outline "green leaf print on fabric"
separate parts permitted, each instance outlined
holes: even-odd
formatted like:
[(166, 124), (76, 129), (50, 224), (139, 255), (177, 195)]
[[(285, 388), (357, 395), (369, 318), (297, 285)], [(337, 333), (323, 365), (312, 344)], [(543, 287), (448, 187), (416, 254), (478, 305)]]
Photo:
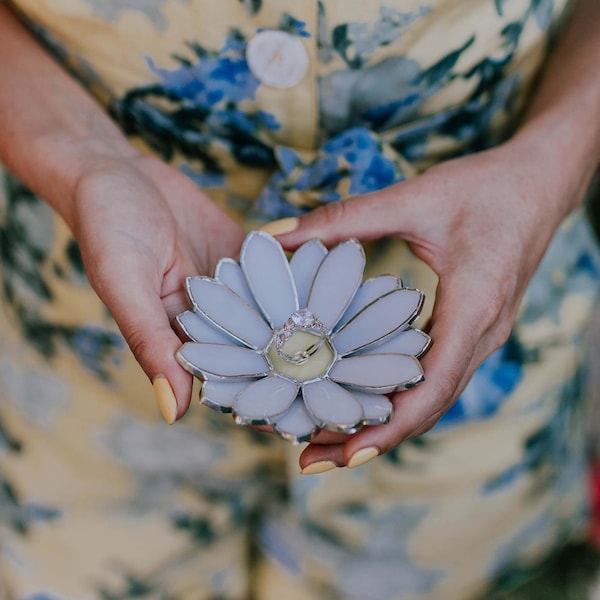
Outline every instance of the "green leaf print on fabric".
[[(167, 26), (167, 21), (162, 12), (162, 6), (168, 0), (83, 0), (92, 10), (96, 14), (111, 22), (116, 22), (125, 11), (135, 11), (145, 14), (158, 30), (164, 30)], [(189, 0), (179, 0), (186, 4)]]
[(11, 432), (10, 433), (1, 419), (0, 422), (0, 453), (3, 451), (7, 451), (11, 453), (18, 453), (22, 452), (23, 445), (21, 441), (14, 436)]
[(520, 21), (516, 21), (508, 24), (504, 27), (501, 33), (505, 40), (504, 47), (509, 51), (513, 51), (517, 48), (523, 29), (524, 23)]
[[(21, 536), (26, 536), (35, 522), (44, 522), (53, 520), (59, 517), (60, 513), (57, 509), (23, 501), (11, 481), (0, 474), (0, 533), (2, 528), (6, 528)], [(8, 430), (4, 422), (0, 420), (0, 457), (7, 454), (22, 454), (24, 446), (22, 442)]]
[(592, 599), (591, 591), (598, 588), (598, 576), (600, 572), (600, 550), (584, 543), (569, 545), (539, 565), (529, 568), (520, 564), (514, 564), (492, 583), (488, 591), (481, 595), (480, 600), (550, 600), (575, 600)]
[[(405, 441), (387, 452), (381, 458), (397, 466), (401, 465), (405, 468), (409, 468), (409, 463), (404, 459), (403, 455), (406, 451), (412, 456), (416, 456), (417, 452), (425, 456), (426, 453), (434, 451), (437, 447), (426, 434), (417, 438), (413, 438)], [(419, 469), (418, 464), (414, 466), (415, 470)]]
[[(491, 494), (513, 485), (523, 476), (535, 476), (536, 485), (531, 494), (542, 494), (552, 487), (555, 497), (568, 493), (576, 481), (583, 476), (586, 469), (583, 461), (585, 441), (585, 411), (581, 410), (581, 404), (585, 396), (582, 390), (586, 379), (582, 368), (571, 379), (562, 384), (561, 388), (550, 391), (542, 401), (546, 402), (555, 401), (557, 405), (548, 420), (532, 432), (524, 441), (520, 461), (516, 463), (487, 482), (482, 489), (482, 494)], [(580, 440), (578, 445), (574, 440)]]
[(60, 511), (56, 509), (22, 501), (14, 487), (8, 480), (0, 477), (0, 527), (4, 526), (21, 536), (26, 536), (30, 531), (33, 524), (37, 522), (44, 522), (51, 521), (60, 517)]
[(533, 15), (538, 27), (545, 32), (551, 26), (554, 10), (553, 0), (531, 0), (531, 4), (527, 8), (520, 19), (510, 22), (502, 29), (501, 33), (504, 39), (504, 47), (507, 53), (504, 59), (494, 58), (495, 62), (506, 64), (511, 60), (518, 47), (522, 34), (529, 20)]
[(15, 178), (4, 172), (3, 177), (4, 188), (0, 194), (5, 203), (0, 221), (0, 259), (2, 263), (2, 294), (16, 317), (15, 321), (22, 334), (35, 349), (46, 358), (51, 359), (57, 354), (61, 345), (65, 345), (72, 350), (87, 369), (105, 381), (111, 381), (110, 369), (119, 359), (124, 346), (123, 338), (115, 331), (110, 331), (100, 324), (92, 323), (73, 325), (47, 319), (44, 314), (54, 301), (52, 282), (58, 278), (77, 287), (88, 286), (76, 241), (70, 239), (63, 250), (64, 262), (59, 264), (52, 251), (55, 243), (54, 214), (50, 208)]
[(279, 29), (286, 32), (300, 37), (304, 37), (308, 38), (311, 37), (311, 33), (306, 29), (307, 23), (298, 19), (294, 18), (291, 14), (287, 13), (283, 13), (280, 19), (279, 24)]
[(467, 40), (463, 46), (451, 52), (420, 74), (419, 79), (422, 84), (428, 87), (433, 87), (440, 88), (445, 85), (457, 76), (453, 70), (462, 54), (475, 42), (475, 35)]
[(152, 584), (132, 575), (126, 575), (122, 589), (118, 592), (112, 592), (102, 587), (97, 590), (102, 600), (131, 600), (135, 599), (140, 600), (147, 598), (159, 598), (162, 600), (169, 600), (173, 597), (162, 593), (158, 597), (156, 593), (161, 591)]
[[(200, 574), (192, 580), (181, 581), (182, 574), (201, 572), (210, 553), (222, 553), (224, 540), (234, 540), (247, 529), (250, 517), (246, 514), (243, 518), (223, 518), (223, 499), (218, 492), (213, 494), (207, 493), (200, 502), (207, 502), (205, 515), (180, 512), (171, 518), (171, 523), (178, 532), (186, 536), (185, 541), (160, 562), (142, 568), (126, 563), (113, 564), (109, 583), (104, 581), (96, 585), (96, 592), (101, 600), (175, 600), (181, 597), (179, 591), (184, 588), (188, 589), (202, 581), (204, 586), (210, 585), (210, 590), (205, 587), (201, 590), (204, 598), (222, 599), (240, 596), (231, 594), (229, 588), (241, 574), (239, 570), (245, 571), (253, 561), (255, 549), (249, 544), (248, 555), (242, 558), (238, 556), (231, 556), (226, 569), (214, 571), (206, 580)], [(236, 491), (237, 496), (248, 495), (248, 488), (241, 488)], [(248, 540), (242, 539), (236, 542), (244, 545)], [(227, 485), (223, 480), (222, 485)]]
[(498, 15), (503, 16), (503, 10), (505, 3), (506, 5), (507, 0), (494, 0), (496, 8)]
[(532, 0), (532, 4), (536, 22), (542, 31), (546, 31), (549, 27), (551, 23), (554, 6), (553, 5), (553, 0)]
[[(390, 7), (380, 7), (380, 18), (372, 23), (343, 23), (332, 29), (330, 42), (319, 34), (320, 53), (321, 57), (328, 55), (322, 51), (329, 44), (346, 63), (349, 69), (360, 69), (365, 66), (379, 47), (389, 45), (403, 35), (404, 30), (420, 18), (430, 13), (431, 9), (425, 5), (413, 12), (402, 12)], [(326, 18), (325, 10), (322, 3), (319, 3), (320, 18)]]
[(4, 297), (16, 308), (19, 304), (19, 298), (24, 295), (30, 295), (46, 300), (52, 300), (52, 294), (47, 283), (41, 274), (41, 268), (54, 241), (53, 220), (51, 209), (37, 199), (35, 195), (12, 176), (5, 175), (4, 182), (6, 201), (5, 213), (0, 224), (0, 254), (5, 271), (2, 283)]
[(172, 517), (172, 524), (177, 529), (186, 532), (195, 543), (199, 543), (203, 545), (208, 545), (216, 539), (217, 535), (210, 520), (204, 516), (194, 516), (187, 514), (178, 514)]
[[(181, 169), (202, 187), (218, 187), (224, 184), (224, 173), (217, 156), (222, 155), (224, 145), (241, 165), (262, 168), (272, 168), (276, 165), (272, 147), (262, 139), (264, 134), (278, 129), (280, 125), (272, 115), (257, 109), (249, 110), (239, 107), (255, 100), (255, 95), (260, 83), (250, 71), (245, 56), (246, 39), (240, 31), (232, 30), (219, 51), (210, 50), (195, 42), (186, 44), (193, 55), (185, 57), (178, 54), (173, 56), (176, 66), (172, 69), (156, 66), (151, 58), (147, 58), (149, 68), (162, 81), (131, 89), (122, 98), (112, 101), (110, 112), (126, 134), (139, 137), (164, 159), (168, 162), (179, 156), (187, 160)], [(304, 23), (284, 14), (281, 24), (297, 35), (305, 36)]]
[(79, 248), (77, 242), (73, 239), (69, 241), (69, 242), (66, 248), (66, 256), (70, 265), (76, 273), (85, 278), (85, 272), (83, 262)]
[(262, 0), (239, 0), (243, 5), (251, 16), (255, 15), (261, 10), (262, 4)]
[[(540, 30), (545, 31), (551, 26), (554, 9), (554, 0), (530, 0), (530, 5), (527, 11), (527, 15), (534, 13), (536, 22)], [(494, 0), (496, 9), (499, 16), (504, 16), (504, 8), (509, 0)]]

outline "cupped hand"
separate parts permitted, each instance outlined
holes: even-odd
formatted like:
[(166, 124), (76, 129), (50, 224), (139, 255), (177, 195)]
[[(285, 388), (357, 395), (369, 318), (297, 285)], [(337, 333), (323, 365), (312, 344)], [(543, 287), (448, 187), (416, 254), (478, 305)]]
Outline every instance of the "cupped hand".
[(177, 406), (165, 417), (170, 421), (183, 416), (189, 405), (193, 378), (175, 360), (174, 355), (181, 343), (171, 326), (172, 318), (187, 308), (184, 287), (185, 276), (211, 273), (220, 257), (237, 255), (243, 238), (243, 231), (184, 175), (156, 158), (139, 156), (125, 161), (106, 160), (93, 165), (79, 181), (75, 191), (72, 229), (80, 248), (87, 275), (92, 286), (113, 315), (124, 337), (147, 376), (153, 381), (160, 375), (167, 379), (175, 395)]
[(346, 439), (323, 431), (302, 453), (300, 463), (303, 470), (317, 462), (325, 469), (331, 464), (357, 466), (411, 438), (427, 432), (453, 404), (478, 366), (506, 341), (514, 322), (521, 298), (556, 228), (569, 209), (564, 199), (571, 191), (556, 180), (556, 174), (547, 173), (529, 148), (507, 143), (492, 150), (442, 163), (416, 178), (377, 192), (324, 206), (299, 219), (274, 224), (273, 230), (294, 229), (277, 237), (284, 247), (291, 251), (310, 238), (320, 238), (328, 247), (352, 236), (364, 241), (390, 236), (404, 239), (414, 254), (430, 266), (439, 277), (430, 331), (434, 344), (422, 361), (427, 380), (416, 388), (393, 395), (394, 412), (390, 424), (366, 428)]

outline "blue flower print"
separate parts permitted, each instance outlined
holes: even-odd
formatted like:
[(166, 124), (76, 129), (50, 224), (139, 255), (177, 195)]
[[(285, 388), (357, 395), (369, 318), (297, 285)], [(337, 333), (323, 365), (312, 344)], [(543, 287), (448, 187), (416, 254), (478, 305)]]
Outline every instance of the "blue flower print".
[(523, 365), (526, 360), (524, 353), (517, 339), (513, 335), (504, 346), (489, 357), (475, 372), (469, 383), (459, 398), (439, 422), (438, 427), (468, 420), (488, 418), (496, 414), (502, 405), (523, 378)]
[(555, 411), (535, 429), (528, 436), (524, 441), (521, 459), (488, 480), (481, 488), (482, 495), (494, 493), (514, 484), (523, 476), (536, 479), (538, 485), (544, 488), (553, 487), (555, 499), (568, 494), (572, 490), (577, 488), (586, 471), (585, 450), (585, 441), (582, 405), (583, 400), (584, 370), (581, 368), (576, 371), (571, 379), (550, 390), (531, 410), (544, 410), (548, 403), (553, 401), (557, 403)]
[(118, 365), (121, 353), (125, 347), (125, 343), (120, 334), (92, 324), (87, 324), (73, 330), (67, 337), (68, 343), (84, 366), (92, 372), (106, 381), (110, 381), (110, 367)]
[[(399, 164), (384, 153), (384, 147), (376, 136), (365, 128), (357, 127), (346, 131), (334, 137), (322, 147), (313, 160), (307, 163), (292, 149), (287, 147), (278, 147), (276, 154), (281, 171), (273, 175), (259, 198), (258, 206), (262, 216), (271, 219), (298, 215), (316, 205), (340, 200), (343, 196), (363, 194), (381, 189), (405, 179)], [(343, 181), (347, 181), (347, 188), (342, 196), (340, 189)]]
[[(187, 44), (193, 58), (174, 56), (177, 65), (175, 69), (159, 68), (150, 57), (146, 59), (150, 69), (161, 81), (130, 90), (123, 98), (113, 101), (111, 108), (112, 115), (129, 135), (138, 135), (168, 162), (178, 155), (186, 159), (186, 173), (196, 180), (222, 186), (224, 173), (217, 157), (222, 155), (222, 146), (228, 147), (239, 163), (256, 168), (271, 168), (275, 166), (273, 150), (263, 139), (263, 133), (276, 130), (281, 126), (273, 115), (252, 107), (260, 82), (250, 71), (245, 56), (246, 40), (240, 32), (232, 31), (225, 41), (220, 51), (211, 51), (196, 43)], [(220, 150), (214, 150), (215, 144), (219, 146)]]
[(250, 71), (245, 56), (245, 41), (237, 36), (229, 36), (220, 52), (211, 54), (198, 45), (191, 45), (200, 59), (196, 64), (184, 61), (179, 69), (171, 70), (157, 67), (151, 58), (147, 58), (149, 69), (161, 78), (165, 91), (172, 97), (188, 102), (193, 106), (211, 107), (222, 101), (237, 103), (245, 99), (253, 100), (260, 83)]
[(306, 28), (308, 23), (297, 19), (288, 13), (284, 13), (280, 21), (279, 25), (279, 29), (300, 37), (308, 38), (312, 36)]
[[(348, 68), (358, 70), (364, 67), (380, 47), (389, 45), (402, 36), (407, 28), (418, 20), (431, 12), (431, 7), (423, 5), (413, 12), (402, 12), (394, 8), (385, 6), (380, 8), (379, 19), (371, 23), (358, 22), (341, 23), (332, 30), (330, 39), (321, 35), (319, 40), (323, 56), (328, 58), (324, 61), (329, 62), (334, 51), (343, 59)], [(324, 11), (322, 4), (320, 8)]]

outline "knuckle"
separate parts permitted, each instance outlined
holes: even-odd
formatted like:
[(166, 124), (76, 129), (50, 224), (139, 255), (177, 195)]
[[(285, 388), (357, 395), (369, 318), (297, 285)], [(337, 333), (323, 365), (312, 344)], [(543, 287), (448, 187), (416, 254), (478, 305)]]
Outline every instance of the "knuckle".
[(146, 338), (143, 333), (143, 332), (137, 329), (133, 329), (124, 333), (127, 343), (133, 354), (144, 369), (145, 358), (147, 355), (149, 350)]
[(491, 293), (488, 298), (487, 301), (483, 304), (481, 318), (486, 327), (491, 327), (497, 322), (505, 304), (505, 299), (503, 295), (499, 293)]
[(438, 423), (442, 415), (440, 414), (438, 417), (437, 413), (430, 418), (417, 429), (409, 434), (406, 439), (413, 439), (425, 434), (432, 430), (434, 426)]
[(345, 201), (340, 201), (327, 204), (321, 207), (321, 217), (325, 226), (332, 226), (344, 220), (347, 215), (347, 207)]
[(453, 370), (439, 377), (437, 384), (436, 394), (438, 399), (438, 405), (445, 407), (450, 405), (454, 400), (458, 392), (457, 392), (461, 379), (461, 373)]
[(502, 318), (498, 323), (492, 338), (493, 351), (497, 350), (503, 346), (508, 340), (511, 334), (513, 328), (511, 322)]

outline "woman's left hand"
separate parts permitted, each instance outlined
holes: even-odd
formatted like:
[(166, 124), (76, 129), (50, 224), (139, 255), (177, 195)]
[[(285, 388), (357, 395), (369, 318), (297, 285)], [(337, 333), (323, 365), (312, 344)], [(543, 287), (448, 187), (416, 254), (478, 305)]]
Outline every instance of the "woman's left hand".
[(569, 188), (559, 175), (546, 172), (542, 159), (527, 142), (511, 142), (492, 150), (442, 163), (416, 178), (377, 192), (324, 206), (299, 219), (276, 223), (272, 230), (295, 227), (292, 231), (277, 236), (284, 247), (291, 250), (312, 238), (320, 238), (328, 247), (351, 237), (366, 241), (389, 236), (404, 239), (414, 254), (429, 265), (439, 277), (430, 332), (435, 344), (422, 361), (427, 380), (416, 388), (393, 395), (394, 412), (390, 424), (365, 428), (349, 438), (323, 432), (303, 452), (300, 462), (304, 469), (315, 462), (330, 461), (338, 466), (356, 466), (395, 447), (403, 441), (427, 432), (453, 404), (478, 366), (505, 342), (511, 330), (521, 298), (557, 226), (574, 203), (574, 195), (581, 192)]

